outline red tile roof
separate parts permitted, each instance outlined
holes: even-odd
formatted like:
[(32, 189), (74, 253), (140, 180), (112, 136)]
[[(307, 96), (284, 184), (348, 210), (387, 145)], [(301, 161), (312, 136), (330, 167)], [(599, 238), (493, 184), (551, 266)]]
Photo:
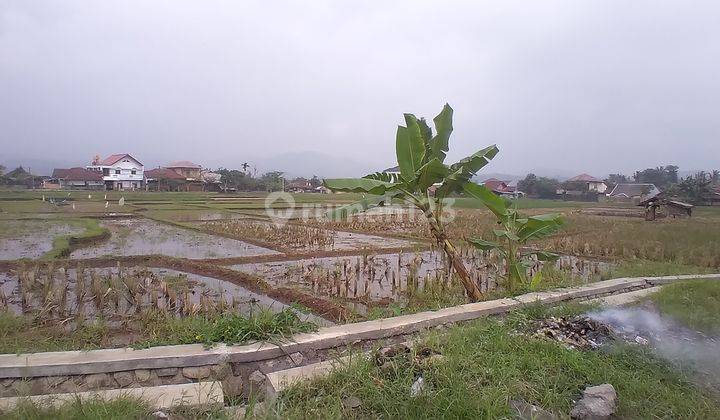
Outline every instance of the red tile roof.
[(572, 182), (595, 182), (599, 183), (604, 181), (602, 181), (592, 176), (585, 173), (583, 173), (567, 180), (567, 181)]
[[(125, 157), (129, 157), (137, 161), (138, 160), (134, 158), (130, 155), (126, 153), (122, 154), (114, 154), (109, 156), (98, 163), (97, 164), (97, 165), (102, 166), (110, 166), (116, 163)], [(139, 160), (138, 163), (140, 163)]]
[(185, 177), (181, 175), (170, 169), (164, 168), (156, 168), (158, 169), (146, 170), (144, 173), (146, 179), (168, 179), (185, 180)]
[(506, 182), (493, 178), (489, 178), (491, 179), (486, 180), (483, 182), (484, 186), (495, 192), (509, 192), (508, 187)]
[(52, 178), (69, 180), (74, 181), (103, 181), (103, 176), (102, 172), (94, 171), (79, 167), (66, 169), (58, 168), (53, 170)]

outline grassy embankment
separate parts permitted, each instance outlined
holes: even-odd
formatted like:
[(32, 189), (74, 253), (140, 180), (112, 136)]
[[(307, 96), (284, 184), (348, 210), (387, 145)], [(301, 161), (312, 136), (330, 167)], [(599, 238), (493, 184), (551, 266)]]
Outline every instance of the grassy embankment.
[[(450, 328), (447, 332), (431, 334), (424, 338), (423, 344), (444, 354), (444, 361), (431, 365), (414, 362), (412, 357), (403, 358), (388, 369), (376, 367), (372, 361), (359, 359), (350, 367), (336, 372), (327, 378), (296, 386), (284, 395), (273, 408), (273, 416), (280, 418), (337, 418), (348, 417), (371, 418), (500, 418), (511, 416), (508, 400), (521, 399), (561, 415), (569, 413), (574, 400), (578, 398), (585, 386), (609, 382), (614, 385), (619, 395), (619, 417), (624, 418), (716, 418), (720, 413), (720, 405), (694, 386), (684, 377), (640, 347), (624, 345), (603, 351), (586, 351), (568, 350), (557, 343), (530, 337), (517, 332), (525, 331), (532, 320), (553, 313), (575, 313), (578, 309), (547, 310), (543, 308), (535, 308), (514, 314), (505, 319), (485, 319)], [(419, 398), (410, 397), (410, 387), (419, 375), (423, 376), (427, 389)], [(343, 408), (342, 400), (350, 396), (359, 398), (362, 404), (354, 410)]]
[(720, 335), (720, 281), (714, 280), (699, 280), (694, 280), (671, 284), (663, 287), (659, 292), (652, 295), (650, 299), (654, 302), (660, 312), (673, 318), (689, 327), (702, 331), (708, 334)]
[[(566, 415), (587, 384), (612, 383), (619, 395), (618, 417), (623, 418), (717, 418), (720, 414), (720, 404), (694, 385), (684, 376), (640, 346), (620, 345), (602, 350), (588, 351), (569, 350), (558, 343), (528, 335), (534, 321), (549, 316), (573, 315), (588, 310), (587, 306), (572, 305), (553, 308), (534, 306), (510, 314), (504, 318), (487, 318), (425, 334), (415, 349), (428, 347), (443, 354), (443, 358), (432, 361), (415, 357), (414, 353), (396, 358), (382, 368), (363, 358), (358, 358), (348, 367), (337, 370), (328, 377), (296, 385), (280, 396), (276, 403), (268, 407), (267, 418), (504, 418), (512, 416), (508, 403), (514, 399), (527, 401), (560, 415)], [(114, 402), (71, 403), (56, 409), (41, 409), (28, 403), (4, 416), (8, 418), (60, 418), (91, 419), (144, 418), (151, 411), (141, 402), (125, 399)], [(227, 418), (227, 414), (217, 409), (201, 408), (179, 414), (194, 417)], [(410, 397), (410, 387), (420, 375), (426, 381), (424, 390), (419, 397)], [(357, 397), (361, 404), (353, 409), (342, 406), (347, 397)], [(706, 305), (708, 299), (699, 295), (699, 301), (717, 316), (718, 306)]]
[[(47, 420), (139, 420), (153, 418), (152, 414), (155, 410), (150, 408), (147, 403), (133, 398), (125, 397), (119, 399), (108, 401), (97, 399), (83, 401), (78, 399), (55, 408), (41, 407), (28, 401), (21, 402), (12, 412), (0, 413), (0, 419)], [(174, 419), (230, 419), (220, 406), (180, 406), (166, 412)]]
[(75, 247), (91, 244), (95, 242), (104, 240), (110, 236), (110, 232), (105, 228), (101, 226), (98, 220), (94, 219), (68, 219), (67, 223), (85, 230), (81, 233), (77, 234), (71, 234), (59, 236), (53, 239), (52, 249), (43, 255), (41, 259), (45, 260), (69, 257), (70, 254)]
[(71, 350), (88, 350), (118, 346), (113, 341), (114, 334), (132, 334), (120, 344), (140, 348), (165, 345), (201, 343), (208, 345), (215, 343), (240, 344), (252, 341), (267, 340), (271, 341), (285, 337), (297, 332), (308, 332), (317, 328), (314, 324), (300, 320), (294, 311), (287, 309), (278, 313), (262, 310), (246, 316), (229, 313), (213, 315), (193, 315), (181, 318), (171, 316), (161, 311), (151, 311), (138, 315), (131, 325), (120, 328), (112, 326), (103, 320), (85, 323), (71, 330), (60, 328), (56, 325), (39, 325), (29, 316), (22, 316), (4, 312), (0, 312), (0, 353), (14, 353)]

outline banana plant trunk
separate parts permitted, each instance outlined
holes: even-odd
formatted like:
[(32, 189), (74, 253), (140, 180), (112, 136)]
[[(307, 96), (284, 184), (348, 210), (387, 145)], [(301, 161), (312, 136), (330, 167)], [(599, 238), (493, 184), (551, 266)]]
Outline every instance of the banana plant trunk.
[(437, 242), (451, 262), (453, 268), (462, 282), (471, 301), (478, 301), (482, 298), (482, 294), (470, 277), (464, 263), (458, 254), (454, 246), (446, 236), (442, 227), (437, 221), (429, 208), (424, 208), (424, 213), (430, 225), (431, 231)]

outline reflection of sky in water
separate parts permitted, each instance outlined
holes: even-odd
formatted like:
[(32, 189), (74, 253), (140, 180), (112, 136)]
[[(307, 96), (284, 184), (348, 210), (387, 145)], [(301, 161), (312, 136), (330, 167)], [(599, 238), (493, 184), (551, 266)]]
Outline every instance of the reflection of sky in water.
[[(329, 230), (312, 227), (297, 227), (298, 230), (306, 229), (313, 230), (318, 229), (326, 232), (331, 236), (332, 240), (330, 244), (319, 246), (314, 244), (305, 246), (295, 247), (296, 249), (313, 250), (352, 250), (413, 247), (414, 242), (402, 239), (390, 238), (367, 234), (351, 232)], [(246, 220), (242, 221), (233, 221), (223, 227), (223, 222), (215, 223), (210, 223), (206, 225), (207, 229), (223, 232), (226, 228), (230, 234), (233, 231), (235, 225), (240, 232), (252, 231), (251, 225), (255, 225), (260, 229), (273, 229), (276, 225), (270, 222), (255, 220)], [(282, 243), (276, 243), (272, 245), (287, 247), (292, 247), (292, 244)], [(249, 224), (245, 226), (237, 226), (236, 223)], [(262, 238), (256, 238), (254, 239), (266, 240)], [(298, 234), (304, 236), (304, 232)], [(203, 227), (202, 223), (197, 226)], [(211, 225), (220, 225), (215, 227)]]
[[(448, 265), (442, 252), (425, 251), (416, 253), (411, 252), (370, 256), (328, 257), (290, 261), (240, 264), (230, 267), (234, 269), (259, 276), (275, 286), (291, 286), (324, 296), (326, 291), (318, 287), (318, 282), (326, 286), (334, 282), (335, 276), (340, 279), (341, 289), (345, 288), (345, 281), (349, 283), (347, 293), (341, 290), (341, 294), (351, 298), (367, 296), (371, 300), (379, 300), (384, 298), (401, 299), (408, 286), (408, 278), (417, 279), (418, 286), (422, 288), (427, 278), (430, 282), (447, 279)], [(480, 286), (482, 291), (494, 288), (504, 268), (502, 261), (496, 258), (487, 258), (479, 251), (471, 250), (464, 255), (464, 261), (473, 280)], [(609, 264), (583, 260), (574, 257), (564, 256), (554, 264), (571, 276), (586, 280), (607, 269)], [(333, 296), (337, 293), (329, 292)], [(367, 283), (367, 294), (365, 289)]]
[[(157, 275), (159, 281), (164, 277), (175, 277), (179, 276), (187, 278), (190, 288), (188, 296), (193, 303), (199, 303), (203, 290), (216, 301), (222, 296), (227, 303), (231, 304), (234, 296), (238, 312), (247, 315), (264, 308), (275, 312), (279, 312), (289, 307), (283, 303), (262, 294), (255, 293), (241, 286), (222, 280), (168, 269), (158, 268), (133, 267), (129, 268), (122, 268), (124, 275), (130, 276), (135, 274), (139, 275), (141, 271), (149, 271)], [(11, 310), (20, 313), (21, 297), (17, 288), (17, 277), (6, 273), (0, 273), (0, 288), (7, 298)], [(114, 268), (85, 269), (86, 277), (86, 288), (90, 283), (90, 273), (94, 271), (104, 278), (112, 274), (117, 275), (119, 269)], [(70, 280), (68, 292), (68, 302), (75, 302), (74, 288), (76, 273), (74, 269), (68, 269), (68, 276)], [(328, 322), (316, 316), (298, 313), (302, 319), (308, 319), (319, 325), (328, 325)], [(60, 284), (59, 280), (62, 276), (61, 272), (55, 271), (56, 285)], [(85, 310), (90, 311), (93, 307), (92, 303), (85, 303)]]
[(71, 258), (89, 258), (110, 255), (144, 255), (157, 254), (194, 259), (235, 257), (274, 254), (278, 252), (237, 240), (198, 232), (143, 219), (130, 219), (104, 222), (103, 225), (111, 231), (111, 237), (106, 241), (91, 247), (77, 249), (71, 254)]
[(37, 258), (41, 256), (52, 249), (52, 245), (53, 239), (57, 236), (80, 233), (84, 229), (55, 221), (33, 220), (31, 221), (0, 221), (3, 226), (0, 229), (6, 230), (6, 234), (0, 234), (0, 260), (9, 260), (23, 258)]

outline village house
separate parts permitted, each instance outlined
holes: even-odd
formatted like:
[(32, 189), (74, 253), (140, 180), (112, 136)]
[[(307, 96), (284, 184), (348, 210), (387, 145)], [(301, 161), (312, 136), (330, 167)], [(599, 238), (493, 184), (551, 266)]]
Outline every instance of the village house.
[(606, 192), (607, 186), (603, 181), (590, 175), (583, 173), (567, 180), (566, 183), (571, 184), (576, 184), (581, 187), (581, 190), (585, 192), (593, 192), (602, 194)]
[(71, 189), (94, 190), (101, 190), (105, 189), (105, 182), (102, 173), (84, 168), (79, 167), (64, 169), (58, 168), (54, 169), (51, 177), (43, 181), (43, 188), (48, 189)]
[(293, 193), (314, 192), (315, 190), (310, 180), (303, 178), (297, 178), (287, 183), (285, 189), (289, 192)]
[(93, 160), (92, 164), (87, 166), (87, 169), (101, 173), (107, 190), (136, 190), (144, 187), (144, 168), (143, 164), (129, 154), (114, 154), (102, 160), (97, 155)]
[(662, 192), (653, 184), (645, 183), (621, 183), (616, 185), (613, 189), (607, 196), (609, 198), (616, 201), (643, 201), (656, 196)]
[(601, 180), (585, 173), (584, 173), (571, 178), (570, 178), (561, 184), (560, 188), (557, 189), (557, 194), (562, 196), (565, 200), (588, 201), (599, 201), (601, 195), (604, 199), (604, 194), (607, 189), (607, 185)]
[(222, 174), (218, 173), (205, 169), (201, 169), (200, 176), (205, 186), (205, 191), (212, 191), (219, 192), (222, 190), (221, 186)]
[(168, 168), (158, 168), (145, 171), (145, 185), (147, 191), (186, 191), (186, 180), (184, 176)]
[(221, 175), (204, 169), (199, 165), (189, 161), (178, 161), (168, 164), (167, 166), (145, 171), (146, 187), (147, 191), (220, 191), (220, 187)]
[(47, 177), (35, 175), (31, 173), (30, 168), (26, 171), (21, 165), (13, 170), (0, 176), (0, 184), (12, 185), (17, 186), (22, 186), (33, 189), (41, 186)]
[(509, 182), (499, 180), (495, 178), (491, 178), (484, 181), (483, 185), (497, 195), (511, 197), (516, 198), (521, 197), (525, 195), (525, 193), (517, 190), (517, 186)]
[(183, 177), (188, 181), (201, 181), (201, 173), (202, 167), (199, 165), (189, 161), (179, 161), (175, 162), (172, 162), (164, 167), (175, 172)]

